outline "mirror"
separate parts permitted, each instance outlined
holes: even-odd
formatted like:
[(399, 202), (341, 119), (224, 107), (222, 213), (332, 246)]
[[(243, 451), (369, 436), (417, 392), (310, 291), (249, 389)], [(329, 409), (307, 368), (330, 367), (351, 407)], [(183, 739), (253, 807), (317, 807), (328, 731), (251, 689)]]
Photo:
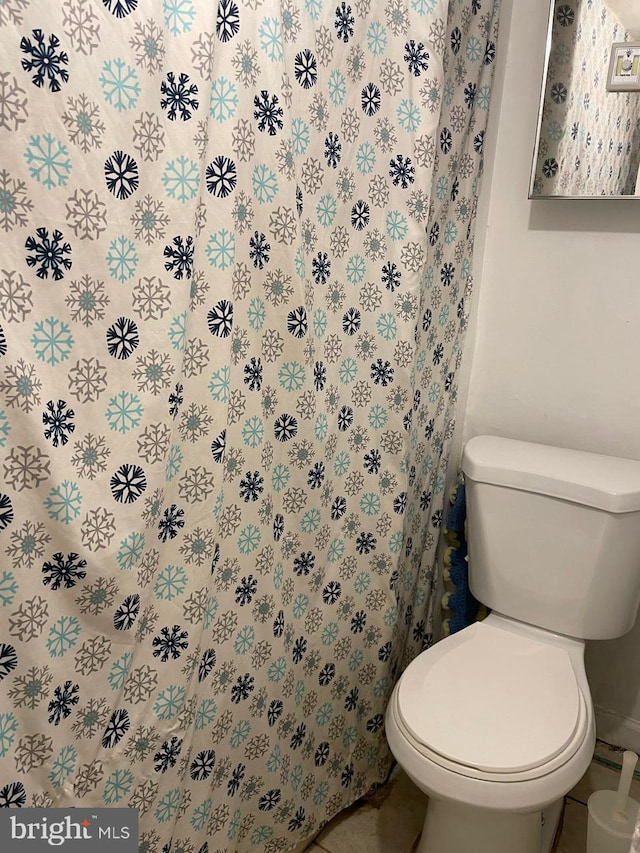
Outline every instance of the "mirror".
[[(640, 198), (640, 80), (631, 77), (619, 86), (620, 63), (616, 59), (622, 49), (640, 50), (640, 33), (637, 28), (638, 0), (557, 0), (551, 0), (542, 91), (529, 193), (529, 198)], [(620, 22), (626, 20), (634, 35)], [(611, 91), (606, 87), (613, 82), (615, 86)]]

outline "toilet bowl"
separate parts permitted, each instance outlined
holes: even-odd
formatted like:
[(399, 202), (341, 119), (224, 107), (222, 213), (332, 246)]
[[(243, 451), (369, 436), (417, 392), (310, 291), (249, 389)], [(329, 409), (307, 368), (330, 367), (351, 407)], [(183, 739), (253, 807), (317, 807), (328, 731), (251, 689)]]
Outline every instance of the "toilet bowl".
[(477, 598), (493, 610), (486, 619), (448, 637), (413, 659), (396, 684), (386, 712), (385, 724), (388, 743), (401, 768), (429, 798), (425, 825), (415, 853), (549, 853), (565, 794), (579, 781), (591, 762), (595, 740), (594, 712), (584, 666), (585, 639), (620, 636), (633, 626), (640, 596), (640, 462), (491, 437), (477, 437), (467, 444), (463, 458), (467, 495), (470, 586)]

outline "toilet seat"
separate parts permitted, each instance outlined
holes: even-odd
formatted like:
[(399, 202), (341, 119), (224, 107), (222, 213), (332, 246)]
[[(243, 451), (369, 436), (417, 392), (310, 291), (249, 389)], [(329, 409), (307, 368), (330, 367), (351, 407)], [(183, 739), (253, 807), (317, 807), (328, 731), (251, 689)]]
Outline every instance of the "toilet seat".
[(478, 623), (442, 641), (412, 662), (403, 675), (394, 694), (394, 714), (398, 725), (413, 748), (437, 764), (459, 774), (489, 781), (522, 781), (543, 776), (569, 760), (584, 742), (589, 724), (586, 701), (578, 683), (569, 654), (559, 645), (545, 642), (486, 623)]

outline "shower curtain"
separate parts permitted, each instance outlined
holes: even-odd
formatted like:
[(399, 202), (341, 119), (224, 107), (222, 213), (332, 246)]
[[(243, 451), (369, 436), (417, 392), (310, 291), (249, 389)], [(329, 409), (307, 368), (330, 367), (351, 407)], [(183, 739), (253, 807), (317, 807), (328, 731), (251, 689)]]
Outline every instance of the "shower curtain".
[(435, 558), (464, 330), (474, 223), (497, 30), (497, 4), (489, 0), (390, 0), (384, 5), (364, 0), (63, 0), (59, 3), (0, 2), (0, 460), (3, 473), (0, 500), (0, 802), (2, 806), (126, 805), (139, 810), (143, 853), (280, 852), (312, 836), (325, 821), (386, 777), (391, 762), (382, 729), (385, 705), (400, 667), (432, 640)]

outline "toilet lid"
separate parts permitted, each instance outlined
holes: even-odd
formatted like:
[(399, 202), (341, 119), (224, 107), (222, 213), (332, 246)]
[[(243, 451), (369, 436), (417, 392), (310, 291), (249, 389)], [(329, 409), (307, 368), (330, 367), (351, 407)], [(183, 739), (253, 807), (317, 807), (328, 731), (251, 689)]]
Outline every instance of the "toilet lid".
[(477, 623), (437, 644), (431, 649), (417, 657), (407, 668), (398, 685), (398, 710), (404, 724), (415, 739), (431, 750), (456, 763), (492, 773), (515, 773), (532, 769), (550, 761), (569, 746), (578, 724), (581, 696), (569, 655), (564, 649), (482, 623)]

